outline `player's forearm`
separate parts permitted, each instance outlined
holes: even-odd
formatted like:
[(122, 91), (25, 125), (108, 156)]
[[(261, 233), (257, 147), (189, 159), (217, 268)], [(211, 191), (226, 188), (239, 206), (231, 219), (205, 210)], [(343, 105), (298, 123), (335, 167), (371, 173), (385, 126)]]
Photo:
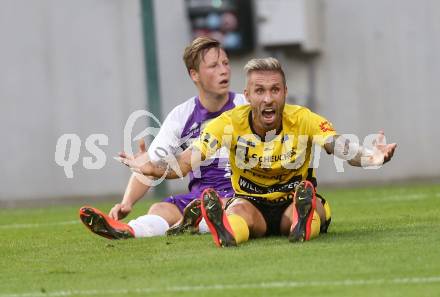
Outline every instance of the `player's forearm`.
[[(129, 180), (121, 203), (127, 205), (132, 206), (144, 196), (148, 191), (150, 187), (151, 186), (148, 186), (146, 182), (142, 182), (137, 174), (132, 174)], [(148, 177), (143, 177), (146, 178)]]
[(345, 160), (352, 166), (358, 167), (373, 166), (378, 164), (373, 164), (372, 151), (362, 146), (357, 143), (351, 142), (347, 139), (341, 136), (335, 136), (329, 143), (325, 144), (326, 151), (333, 154), (337, 157), (341, 159)]
[(358, 151), (357, 153), (352, 159), (348, 160), (348, 163), (353, 166), (360, 167), (370, 167), (381, 166), (390, 159), (384, 157), (386, 156), (381, 152), (372, 150), (368, 148), (362, 146), (358, 146)]
[(148, 162), (142, 171), (145, 174), (153, 176), (157, 178), (165, 177), (167, 179), (172, 179), (181, 178), (187, 175), (193, 168), (197, 168), (201, 163), (203, 159), (201, 154), (197, 150), (187, 149), (181, 155), (177, 156), (173, 156), (167, 159), (156, 162)]
[(149, 165), (149, 171), (143, 171), (145, 175), (147, 173), (156, 178), (160, 178), (164, 177), (167, 179), (174, 179), (179, 177), (177, 173), (173, 170), (169, 168), (169, 164), (165, 162), (162, 161), (158, 162), (151, 162)]
[(148, 166), (150, 167), (148, 172), (146, 171), (148, 174), (156, 178), (160, 178), (165, 177), (165, 179), (174, 179), (181, 178), (187, 175), (191, 169), (191, 165), (189, 165), (184, 162), (179, 162), (179, 160), (176, 162), (167, 162), (163, 161), (157, 162), (151, 162)]

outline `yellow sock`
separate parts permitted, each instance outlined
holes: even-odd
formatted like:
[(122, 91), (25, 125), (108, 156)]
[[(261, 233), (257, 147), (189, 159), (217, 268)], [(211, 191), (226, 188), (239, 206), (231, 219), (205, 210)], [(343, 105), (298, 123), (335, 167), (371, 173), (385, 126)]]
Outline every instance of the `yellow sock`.
[(231, 227), (235, 235), (235, 239), (237, 244), (244, 242), (246, 242), (249, 238), (249, 228), (246, 222), (243, 217), (240, 216), (235, 214), (230, 214), (232, 215), (228, 215), (228, 220)]
[(327, 233), (331, 220), (331, 210), (328, 201), (323, 201), (323, 205), (325, 213), (325, 220), (326, 221), (322, 222), (321, 230), (321, 233)]
[(320, 231), (321, 222), (320, 217), (316, 210), (315, 209), (313, 216), (311, 226), (311, 230), (310, 239), (315, 238), (319, 235)]

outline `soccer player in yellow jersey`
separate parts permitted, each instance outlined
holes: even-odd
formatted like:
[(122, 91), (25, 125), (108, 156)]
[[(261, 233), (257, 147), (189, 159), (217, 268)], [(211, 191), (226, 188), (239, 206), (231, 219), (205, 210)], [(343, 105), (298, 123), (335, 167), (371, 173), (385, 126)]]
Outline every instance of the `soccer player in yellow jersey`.
[[(321, 145), (329, 153), (348, 160), (349, 165), (361, 167), (370, 166), (379, 166), (390, 160), (397, 144), (383, 144), (384, 134), (380, 132), (373, 149), (369, 150), (337, 134), (328, 120), (304, 107), (285, 104), (287, 89), (284, 73), (279, 62), (273, 58), (250, 60), (245, 67), (247, 81), (244, 93), (250, 105), (240, 106), (224, 113), (207, 125), (197, 141), (177, 158), (179, 168), (184, 175), (221, 149), (228, 149), (232, 173), (231, 179), (235, 194), (223, 211), (221, 202), (214, 190), (208, 189), (203, 192), (201, 198), (202, 213), (211, 231), (215, 243), (219, 246), (233, 246), (248, 239), (275, 234), (288, 235), (291, 242), (302, 242), (317, 236), (321, 230), (325, 232), (330, 219), (330, 209), (321, 198), (317, 199), (315, 191), (316, 183), (313, 172), (309, 167), (313, 144)], [(135, 171), (147, 175), (159, 177), (176, 178), (180, 173), (169, 169), (177, 167), (149, 161), (145, 163), (134, 157), (121, 153), (121, 161)]]

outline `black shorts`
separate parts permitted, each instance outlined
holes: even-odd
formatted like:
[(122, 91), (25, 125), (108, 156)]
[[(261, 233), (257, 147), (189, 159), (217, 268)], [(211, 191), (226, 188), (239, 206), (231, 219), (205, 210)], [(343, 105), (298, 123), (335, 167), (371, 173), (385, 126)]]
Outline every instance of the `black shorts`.
[(265, 236), (277, 235), (281, 235), (280, 224), (281, 226), (281, 218), (285, 211), (293, 201), (293, 195), (289, 194), (288, 196), (284, 198), (277, 201), (272, 201), (250, 196), (239, 195), (235, 195), (232, 199), (229, 200), (225, 207), (226, 210), (231, 204), (231, 203), (237, 199), (243, 199), (248, 201), (254, 206), (258, 209), (263, 216), (267, 226), (267, 228)]

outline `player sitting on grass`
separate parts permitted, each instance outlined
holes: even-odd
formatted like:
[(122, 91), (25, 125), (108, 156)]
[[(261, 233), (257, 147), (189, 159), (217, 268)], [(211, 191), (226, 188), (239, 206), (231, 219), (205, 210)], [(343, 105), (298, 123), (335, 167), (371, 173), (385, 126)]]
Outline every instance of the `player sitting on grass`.
[[(80, 219), (92, 232), (110, 239), (122, 239), (136, 237), (146, 237), (183, 232), (187, 229), (194, 228), (199, 222), (200, 210), (198, 198), (205, 188), (214, 188), (222, 198), (232, 197), (233, 191), (229, 176), (228, 156), (226, 150), (226, 155), (219, 154), (211, 157), (207, 162), (206, 166), (201, 165), (198, 177), (192, 171), (189, 184), (189, 193), (172, 196), (167, 198), (162, 202), (156, 203), (151, 206), (147, 214), (139, 217), (126, 224), (120, 221), (130, 213), (134, 204), (149, 190), (151, 184), (147, 177), (134, 173), (130, 178), (122, 202), (115, 205), (110, 211), (108, 216), (96, 208), (85, 206), (80, 209)], [(167, 155), (174, 155), (186, 149), (194, 139), (198, 138), (200, 133), (207, 122), (217, 117), (223, 112), (231, 109), (237, 105), (247, 104), (243, 95), (229, 92), (230, 76), (230, 68), (228, 58), (218, 41), (205, 37), (201, 37), (194, 40), (185, 50), (183, 58), (189, 74), (198, 89), (199, 95), (189, 99), (172, 110), (165, 120), (160, 130), (148, 150), (148, 156), (153, 160), (158, 160)], [(182, 221), (182, 216), (184, 208), (195, 199), (194, 207), (187, 210)], [(201, 232), (208, 231), (206, 223), (201, 222), (200, 227)], [(141, 154), (146, 154), (144, 141), (140, 141)]]
[[(185, 175), (202, 160), (211, 157), (219, 147), (227, 147), (230, 151), (229, 157), (232, 171), (232, 182), (235, 194), (224, 211), (217, 192), (213, 189), (206, 189), (201, 196), (202, 213), (211, 231), (215, 243), (219, 246), (234, 246), (238, 243), (248, 240), (249, 236), (255, 238), (276, 234), (287, 235), (291, 242), (302, 242), (317, 236), (328, 215), (320, 200), (316, 198), (315, 188), (312, 183), (306, 180), (312, 152), (312, 144), (316, 143), (324, 147), (326, 151), (348, 161), (352, 166), (379, 166), (390, 160), (397, 144), (384, 144), (384, 134), (380, 132), (372, 150), (360, 146), (337, 134), (331, 125), (326, 119), (304, 107), (285, 104), (287, 89), (284, 73), (278, 61), (272, 58), (250, 60), (245, 67), (247, 79), (245, 95), (250, 105), (237, 107), (223, 114), (208, 124), (197, 141), (177, 159), (181, 171)], [(120, 160), (137, 172), (158, 177), (166, 173), (168, 178), (175, 178), (178, 174), (160, 162), (141, 162), (140, 158), (120, 153)]]

